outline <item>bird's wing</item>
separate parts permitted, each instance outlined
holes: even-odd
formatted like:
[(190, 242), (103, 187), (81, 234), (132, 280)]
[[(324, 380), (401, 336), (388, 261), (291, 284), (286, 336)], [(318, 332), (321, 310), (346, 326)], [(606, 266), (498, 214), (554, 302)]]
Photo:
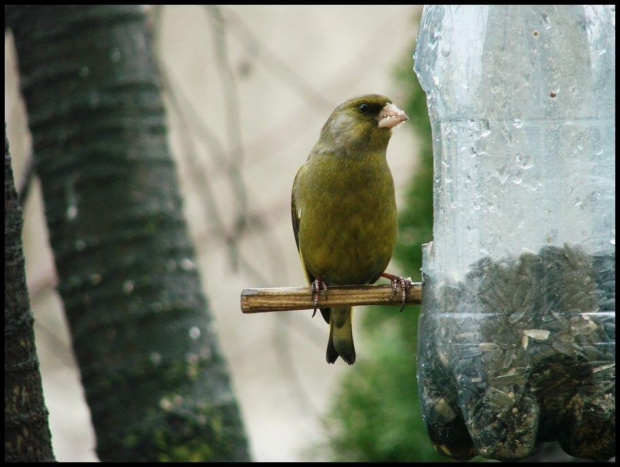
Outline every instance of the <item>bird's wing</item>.
[[(302, 213), (301, 208), (297, 206), (295, 192), (301, 174), (305, 167), (303, 165), (297, 173), (293, 184), (293, 188), (291, 198), (291, 211), (293, 230), (300, 259), (308, 280), (311, 285), (314, 282), (315, 278), (307, 268), (299, 244), (299, 227)], [(328, 324), (330, 321), (330, 308), (321, 308), (320, 310), (324, 319)]]
[(300, 247), (299, 242), (299, 229), (301, 218), (301, 206), (297, 207), (295, 192), (299, 182), (300, 175), (304, 169), (304, 166), (302, 166), (297, 173), (294, 181), (291, 199), (291, 211), (293, 230), (297, 247), (300, 257), (303, 266), (307, 277), (311, 284), (315, 279), (310, 272), (306, 267)]
[(299, 228), (300, 214), (297, 209), (295, 193), (298, 181), (299, 175), (302, 169), (300, 168), (296, 175), (294, 180), (293, 187), (291, 195), (291, 208), (292, 222), (295, 239), (298, 251), (299, 251)]

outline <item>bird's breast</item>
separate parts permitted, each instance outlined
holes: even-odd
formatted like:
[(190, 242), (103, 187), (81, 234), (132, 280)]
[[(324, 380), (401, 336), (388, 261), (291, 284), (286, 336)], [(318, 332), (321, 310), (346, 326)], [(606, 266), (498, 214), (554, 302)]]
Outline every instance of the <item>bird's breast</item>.
[(299, 247), (306, 266), (314, 277), (319, 277), (328, 284), (360, 284), (374, 282), (385, 269), (391, 258), (396, 238), (396, 209), (393, 180), (384, 157), (377, 163), (342, 166), (320, 164), (309, 167), (306, 175), (300, 183), (296, 202), (301, 211), (299, 227)]

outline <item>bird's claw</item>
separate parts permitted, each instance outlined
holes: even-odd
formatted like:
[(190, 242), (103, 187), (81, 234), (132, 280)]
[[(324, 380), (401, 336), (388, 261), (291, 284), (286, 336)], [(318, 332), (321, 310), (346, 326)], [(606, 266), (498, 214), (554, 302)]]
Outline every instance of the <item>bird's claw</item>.
[(391, 280), (392, 293), (390, 297), (390, 301), (393, 299), (399, 287), (401, 291), (402, 305), (399, 312), (402, 312), (405, 306), (407, 293), (413, 284), (411, 278), (406, 278), (399, 276), (386, 273), (383, 273), (382, 276)]
[(323, 290), (326, 299), (328, 296), (328, 291), (327, 286), (319, 277), (312, 282), (312, 300), (314, 308), (312, 318), (316, 313), (318, 306), (320, 291)]

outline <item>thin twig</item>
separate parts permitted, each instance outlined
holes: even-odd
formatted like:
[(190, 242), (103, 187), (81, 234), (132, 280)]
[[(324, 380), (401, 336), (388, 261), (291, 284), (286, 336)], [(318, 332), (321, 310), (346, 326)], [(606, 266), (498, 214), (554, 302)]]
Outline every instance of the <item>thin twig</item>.
[(223, 17), (218, 5), (207, 5), (207, 10), (213, 21), (213, 30), (217, 68), (221, 76), (225, 107), (226, 123), (229, 149), (232, 153), (231, 162), (228, 166), (228, 175), (237, 203), (236, 221), (233, 228), (233, 232), (228, 243), (231, 264), (234, 270), (238, 269), (239, 253), (238, 239), (242, 237), (246, 230), (246, 221), (248, 210), (247, 195), (241, 172), (241, 168), (243, 161), (242, 127), (240, 119), (240, 103), (235, 75), (230, 64)]
[[(174, 80), (173, 75), (169, 72), (161, 52), (162, 48), (160, 41), (163, 13), (163, 7), (157, 6), (155, 10), (153, 33), (155, 44), (155, 55), (162, 83), (162, 89), (171, 106), (171, 110), (176, 113), (180, 123), (179, 129), (182, 134), (180, 140), (192, 169), (192, 174), (196, 179), (196, 186), (203, 191), (201, 198), (204, 204), (207, 217), (214, 226), (219, 235), (227, 236), (225, 225), (217, 205), (212, 186), (207, 177), (206, 172), (201, 166), (197, 147), (193, 136), (200, 135), (210, 148), (210, 152), (218, 158), (221, 164), (225, 159), (225, 154), (214, 132), (199, 118), (191, 103), (192, 101), (183, 95), (182, 88)], [(199, 131), (191, 131), (191, 122), (197, 122), (204, 123)], [(185, 115), (188, 110), (194, 112), (192, 116)]]
[(334, 104), (313, 87), (306, 79), (285, 61), (279, 58), (247, 25), (232, 9), (228, 8), (225, 13), (230, 20), (230, 31), (240, 33), (247, 47), (251, 47), (257, 49), (258, 54), (263, 60), (267, 70), (271, 71), (275, 77), (281, 79), (284, 84), (294, 88), (299, 95), (304, 97), (306, 101), (322, 115), (326, 112), (333, 110)]

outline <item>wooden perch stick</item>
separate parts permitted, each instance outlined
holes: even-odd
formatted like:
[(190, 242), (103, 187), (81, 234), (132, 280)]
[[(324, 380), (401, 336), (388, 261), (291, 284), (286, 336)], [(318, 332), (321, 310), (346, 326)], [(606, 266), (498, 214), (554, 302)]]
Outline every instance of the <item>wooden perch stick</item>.
[[(243, 290), (241, 296), (241, 308), (243, 313), (250, 313), (310, 309), (314, 309), (312, 302), (312, 293), (310, 287), (292, 287), (288, 288), (252, 288)], [(345, 305), (381, 305), (402, 306), (402, 295), (399, 288), (390, 301), (393, 291), (390, 284), (383, 285), (329, 286), (327, 298), (322, 290), (319, 296), (319, 307), (329, 307)], [(415, 281), (406, 294), (406, 304), (421, 305), (421, 283)]]

